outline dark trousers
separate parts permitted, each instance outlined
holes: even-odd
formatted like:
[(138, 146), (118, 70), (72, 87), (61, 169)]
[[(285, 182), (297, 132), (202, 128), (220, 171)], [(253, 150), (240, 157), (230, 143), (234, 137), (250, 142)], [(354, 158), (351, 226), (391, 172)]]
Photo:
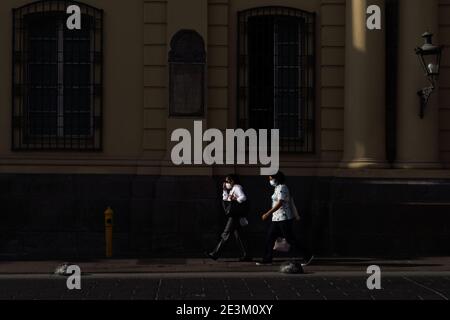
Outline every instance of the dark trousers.
[(229, 217), (226, 224), (220, 240), (218, 244), (212, 253), (214, 256), (219, 257), (221, 251), (232, 235), (233, 235), (238, 246), (241, 252), (242, 257), (248, 257), (248, 252), (242, 238), (242, 228), (240, 224), (240, 217)]
[(273, 259), (274, 250), (273, 250), (275, 243), (278, 238), (282, 238), (286, 239), (291, 246), (291, 252), (297, 256), (304, 256), (310, 254), (308, 250), (301, 245), (296, 239), (293, 232), (293, 226), (294, 220), (285, 220), (287, 221), (271, 222), (267, 235), (265, 247), (265, 252), (263, 260), (270, 263)]

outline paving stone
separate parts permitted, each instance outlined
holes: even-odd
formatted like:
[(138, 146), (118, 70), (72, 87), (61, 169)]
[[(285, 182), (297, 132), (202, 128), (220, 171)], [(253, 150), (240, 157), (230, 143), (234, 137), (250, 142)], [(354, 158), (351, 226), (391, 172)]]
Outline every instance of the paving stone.
[(1, 277), (0, 282), (0, 299), (9, 300), (90, 300), (94, 299), (115, 300), (149, 300), (153, 299), (164, 300), (400, 300), (440, 300), (449, 298), (450, 286), (450, 281), (439, 276), (415, 277), (391, 276), (383, 280), (383, 290), (370, 291), (364, 288), (365, 278), (361, 277), (335, 278), (331, 277), (312, 279), (285, 279), (276, 277), (260, 279), (256, 278), (237, 278), (223, 279), (213, 278), (163, 279), (133, 278), (122, 275), (119, 279), (110, 278), (88, 278), (82, 281), (82, 291), (67, 291), (65, 278), (50, 277), (46, 279), (20, 278), (9, 278)]

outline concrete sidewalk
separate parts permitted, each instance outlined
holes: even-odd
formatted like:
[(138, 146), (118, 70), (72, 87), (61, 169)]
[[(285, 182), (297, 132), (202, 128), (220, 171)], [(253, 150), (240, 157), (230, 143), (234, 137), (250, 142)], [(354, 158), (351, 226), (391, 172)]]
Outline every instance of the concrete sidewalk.
[[(245, 273), (264, 273), (277, 272), (284, 260), (276, 260), (272, 266), (257, 267), (254, 262), (241, 263), (234, 259), (224, 259), (217, 262), (205, 259), (113, 259), (109, 260), (53, 261), (0, 261), (0, 275), (44, 275), (53, 274), (56, 268), (63, 263), (68, 263), (72, 265), (78, 265), (84, 274), (193, 274), (216, 273), (220, 274)], [(433, 257), (410, 260), (389, 260), (366, 258), (318, 258), (309, 266), (304, 269), (309, 274), (346, 273), (358, 273), (365, 274), (368, 267), (372, 265), (378, 265), (383, 272), (400, 273), (441, 273), (450, 272), (450, 257)]]
[[(240, 301), (255, 300), (265, 301), (286, 300), (444, 300), (450, 300), (450, 257), (407, 260), (385, 260), (365, 258), (317, 258), (312, 265), (305, 268), (306, 275), (288, 275), (278, 272), (282, 261), (278, 260), (273, 266), (258, 267), (253, 263), (241, 263), (231, 259), (216, 262), (204, 259), (127, 259), (76, 261), (0, 261), (0, 300), (175, 300), (179, 301), (200, 300)], [(65, 262), (79, 266), (83, 273), (81, 290), (69, 290), (67, 286), (67, 277), (53, 275), (55, 268)], [(368, 290), (366, 268), (371, 265), (378, 265), (381, 269), (381, 290)]]

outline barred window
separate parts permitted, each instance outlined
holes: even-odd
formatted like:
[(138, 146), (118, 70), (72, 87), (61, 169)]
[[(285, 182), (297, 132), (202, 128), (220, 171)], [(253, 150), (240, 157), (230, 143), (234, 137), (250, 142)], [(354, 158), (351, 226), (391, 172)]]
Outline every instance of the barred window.
[(280, 129), (280, 150), (284, 152), (314, 153), (315, 111), (315, 90), (314, 86), (315, 52), (315, 14), (293, 9), (281, 7), (263, 7), (238, 13), (238, 95), (237, 99), (238, 113), (238, 124), (241, 128), (268, 129)]
[[(103, 12), (90, 6), (70, 1), (47, 0), (33, 3), (13, 10), (13, 105), (12, 146), (13, 150), (68, 150), (79, 151), (90, 150), (95, 151), (101, 149), (102, 87), (102, 26)], [(69, 16), (66, 12), (67, 6), (77, 4), (81, 10), (81, 30), (69, 30), (65, 24)]]
[(206, 54), (204, 41), (200, 34), (192, 30), (179, 30), (173, 37), (171, 41), (171, 49), (169, 53), (170, 75), (170, 116), (174, 117), (178, 116), (195, 117), (199, 117), (204, 115), (205, 95), (205, 88)]

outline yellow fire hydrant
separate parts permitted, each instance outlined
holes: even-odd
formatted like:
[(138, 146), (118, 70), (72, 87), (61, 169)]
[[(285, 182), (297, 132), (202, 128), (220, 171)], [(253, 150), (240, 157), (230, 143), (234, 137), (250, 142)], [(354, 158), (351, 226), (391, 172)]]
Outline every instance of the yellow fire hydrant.
[(106, 252), (106, 257), (111, 259), (112, 255), (112, 245), (113, 225), (113, 218), (114, 212), (109, 206), (104, 213), (105, 221), (105, 232)]

